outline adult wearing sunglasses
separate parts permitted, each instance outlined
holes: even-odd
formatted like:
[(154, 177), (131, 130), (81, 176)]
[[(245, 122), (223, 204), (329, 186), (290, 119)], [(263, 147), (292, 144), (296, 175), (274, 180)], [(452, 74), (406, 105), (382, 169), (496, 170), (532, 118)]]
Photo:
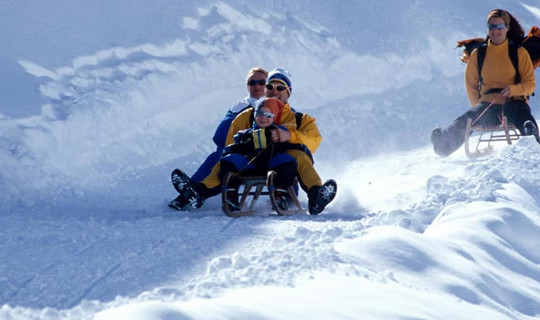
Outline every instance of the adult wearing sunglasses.
[[(471, 119), (478, 124), (487, 125), (495, 125), (500, 124), (500, 116), (504, 113), (507, 117), (509, 122), (514, 124), (523, 135), (534, 135), (539, 142), (537, 123), (531, 113), (528, 98), (535, 90), (535, 78), (533, 65), (526, 49), (517, 46), (523, 39), (524, 31), (518, 21), (507, 11), (500, 9), (494, 9), (487, 15), (487, 24), (488, 34), (484, 48), (480, 47), (474, 50), (468, 58), (465, 74), (465, 85), (469, 101), (472, 108), (456, 119), (445, 129), (437, 128), (432, 131), (431, 138), (435, 153), (442, 157), (449, 156), (464, 143), (467, 120)], [(517, 66), (514, 66), (510, 55), (517, 51)], [(478, 61), (479, 50), (485, 50), (484, 61)]]
[(268, 71), (260, 67), (253, 67), (248, 72), (246, 78), (246, 87), (249, 94), (229, 109), (224, 117), (217, 127), (213, 137), (213, 140), (216, 145), (216, 150), (209, 155), (202, 164), (190, 178), (185, 175), (185, 173), (177, 169), (173, 171), (173, 178), (176, 171), (183, 180), (188, 181), (193, 184), (202, 184), (206, 179), (205, 185), (209, 185), (212, 187), (203, 188), (204, 193), (204, 197), (193, 197), (189, 190), (182, 192), (174, 199), (169, 204), (170, 207), (178, 210), (197, 208), (203, 205), (204, 199), (216, 195), (220, 193), (221, 182), (217, 175), (219, 167), (212, 171), (214, 167), (218, 164), (224, 148), (228, 131), (233, 120), (238, 114), (247, 109), (252, 108), (259, 99), (265, 95), (266, 78), (268, 77)]
[(249, 70), (246, 77), (246, 87), (249, 94), (229, 109), (223, 119), (218, 126), (213, 137), (213, 140), (216, 145), (216, 150), (208, 156), (204, 162), (192, 176), (191, 179), (196, 182), (201, 182), (210, 174), (212, 169), (218, 162), (223, 150), (225, 146), (225, 140), (231, 124), (235, 117), (241, 112), (255, 105), (256, 101), (265, 95), (266, 78), (268, 77), (268, 73), (265, 69), (258, 67), (254, 67)]
[(266, 86), (266, 96), (279, 99), (285, 106), (285, 110), (290, 109), (295, 117), (301, 117), (298, 127), (294, 130), (283, 130), (282, 128), (272, 131), (272, 140), (278, 142), (288, 142), (305, 146), (304, 151), (297, 148), (290, 148), (284, 152), (288, 154), (296, 160), (297, 166), (297, 173), (302, 189), (308, 194), (308, 209), (310, 214), (318, 214), (323, 211), (328, 204), (333, 200), (337, 191), (337, 184), (333, 179), (329, 179), (323, 184), (321, 179), (314, 167), (312, 155), (320, 145), (322, 138), (319, 132), (314, 118), (305, 113), (298, 113), (289, 105), (288, 100), (292, 93), (292, 86), (287, 72), (279, 67), (269, 73), (268, 82)]

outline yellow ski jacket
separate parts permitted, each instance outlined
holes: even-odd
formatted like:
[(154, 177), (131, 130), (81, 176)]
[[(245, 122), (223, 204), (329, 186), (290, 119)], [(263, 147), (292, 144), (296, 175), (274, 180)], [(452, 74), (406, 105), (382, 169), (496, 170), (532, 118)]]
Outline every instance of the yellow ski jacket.
[(486, 102), (490, 103), (496, 98), (498, 93), (485, 93), (491, 89), (509, 87), (511, 97), (525, 97), (525, 101), (534, 92), (535, 88), (535, 80), (534, 69), (529, 55), (525, 48), (522, 47), (518, 48), (518, 68), (521, 79), (520, 83), (514, 83), (516, 72), (509, 55), (508, 39), (500, 45), (494, 45), (489, 39), (482, 69), (482, 80), (481, 93), (478, 89), (479, 78), (478, 73), (478, 50), (476, 49), (472, 52), (467, 64), (465, 75), (465, 79), (466, 89), (471, 106), (475, 106), (480, 102)]

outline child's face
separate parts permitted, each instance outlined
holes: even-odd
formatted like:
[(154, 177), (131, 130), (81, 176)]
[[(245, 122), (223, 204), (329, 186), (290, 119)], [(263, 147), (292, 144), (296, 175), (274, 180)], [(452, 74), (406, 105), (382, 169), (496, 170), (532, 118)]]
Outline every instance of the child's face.
[(260, 128), (264, 128), (270, 126), (273, 122), (274, 116), (275, 116), (268, 107), (263, 106), (256, 111), (256, 115), (255, 120), (257, 124)]

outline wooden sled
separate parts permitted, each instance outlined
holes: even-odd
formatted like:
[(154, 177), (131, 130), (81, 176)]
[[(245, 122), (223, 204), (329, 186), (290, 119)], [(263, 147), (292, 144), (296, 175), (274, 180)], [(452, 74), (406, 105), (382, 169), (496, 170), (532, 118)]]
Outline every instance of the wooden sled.
[[(501, 119), (501, 124), (492, 126), (477, 125), (473, 126), (472, 123), (472, 119), (468, 119), (465, 134), (465, 152), (468, 158), (472, 159), (489, 155), (494, 151), (494, 147), (492, 143), (497, 142), (506, 141), (510, 146), (513, 141), (519, 140), (520, 136), (516, 128), (513, 124), (509, 124), (505, 115)], [(470, 138), (473, 132), (478, 132), (478, 140), (474, 150), (471, 149), (471, 142)]]
[[(226, 193), (228, 188), (229, 181), (234, 177), (234, 173), (228, 173), (223, 182), (222, 201), (222, 208), (225, 214), (230, 217), (238, 217), (247, 216), (256, 213), (255, 206), (257, 201), (261, 195), (269, 195), (273, 210), (279, 215), (285, 215), (287, 216), (306, 211), (301, 206), (296, 195), (294, 188), (291, 185), (288, 189), (289, 195), (293, 203), (289, 205), (288, 210), (281, 210), (276, 204), (274, 192), (274, 178), (277, 172), (273, 171), (269, 171), (266, 177), (264, 176), (239, 176), (235, 178), (240, 179), (239, 200), (240, 207), (243, 208), (239, 211), (230, 211), (226, 205), (225, 205), (227, 197)], [(293, 184), (294, 186), (297, 182), (296, 178)]]

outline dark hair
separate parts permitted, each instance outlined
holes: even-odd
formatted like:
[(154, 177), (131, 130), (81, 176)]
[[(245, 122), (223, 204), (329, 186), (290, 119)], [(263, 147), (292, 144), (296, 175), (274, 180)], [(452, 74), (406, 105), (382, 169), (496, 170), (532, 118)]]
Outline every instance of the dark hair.
[(525, 33), (524, 30), (519, 22), (515, 17), (510, 14), (510, 21), (509, 30), (507, 34), (507, 38), (511, 41), (512, 41), (516, 44), (521, 44), (524, 38)]

